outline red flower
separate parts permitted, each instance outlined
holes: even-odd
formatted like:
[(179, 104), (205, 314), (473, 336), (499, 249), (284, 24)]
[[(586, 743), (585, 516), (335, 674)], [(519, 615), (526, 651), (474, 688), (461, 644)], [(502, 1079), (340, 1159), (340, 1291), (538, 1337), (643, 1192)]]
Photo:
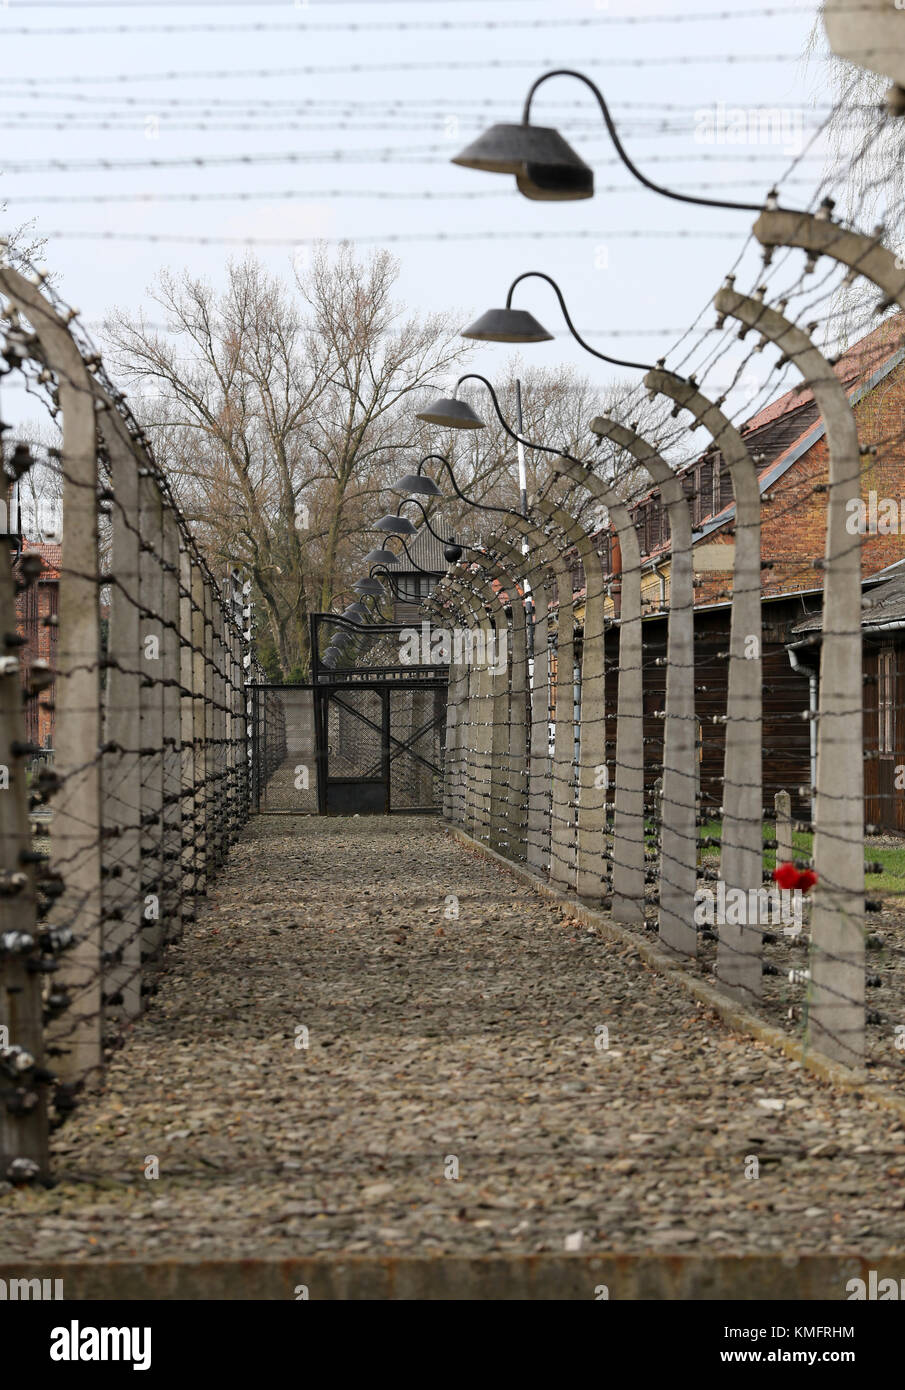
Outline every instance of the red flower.
[(782, 890), (792, 890), (797, 889), (806, 894), (818, 881), (816, 873), (810, 869), (799, 871), (793, 863), (787, 862), (776, 867), (772, 874), (772, 878)]
[(799, 872), (793, 863), (787, 862), (775, 868), (772, 875), (773, 879), (782, 890), (791, 890), (798, 886)]

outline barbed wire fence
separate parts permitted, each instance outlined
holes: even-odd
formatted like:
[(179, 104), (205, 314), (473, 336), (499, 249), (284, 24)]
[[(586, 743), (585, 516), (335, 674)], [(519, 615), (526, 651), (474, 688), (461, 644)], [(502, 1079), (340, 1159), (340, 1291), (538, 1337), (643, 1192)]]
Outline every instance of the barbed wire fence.
[[(156, 990), (155, 973), (166, 946), (179, 938), (249, 815), (251, 773), (246, 683), (259, 677), (251, 652), (251, 586), (235, 566), (217, 580), (201, 552), (147, 441), (77, 319), (41, 272), (22, 273), (0, 259), (0, 381), (14, 375), (45, 402), (60, 434), (50, 461), (62, 480), (62, 531), (58, 611), (39, 619), (50, 631), (51, 662), (36, 656), (17, 627), (17, 600), (39, 581), (43, 566), (39, 549), (26, 549), (13, 566), (8, 542), (0, 559), (0, 605), (4, 651), (0, 659), (0, 751), (4, 784), (0, 804), (0, 1178), (21, 1182), (49, 1176), (48, 1134), (102, 1078), (105, 1059)], [(36, 746), (25, 739), (25, 706), (40, 705), (53, 721), (53, 762), (35, 763)], [(35, 465), (34, 452), (1, 436), (7, 492)]]
[[(507, 672), (494, 674), (460, 657), (451, 664), (445, 810), (450, 822), (484, 845), (628, 925), (656, 931), (664, 952), (693, 971), (711, 973), (725, 993), (801, 1034), (802, 1047), (881, 1080), (901, 1077), (905, 1036), (905, 937), (901, 921), (879, 941), (868, 924), (883, 905), (864, 885), (882, 872), (886, 900), (905, 898), (905, 871), (874, 853), (867, 839), (878, 830), (866, 816), (864, 767), (877, 757), (876, 730), (865, 735), (863, 690), (875, 679), (864, 668), (862, 547), (866, 537), (850, 521), (872, 487), (888, 497), (905, 442), (900, 410), (869, 404), (877, 362), (902, 359), (905, 269), (894, 241), (881, 225), (866, 234), (836, 219), (831, 194), (865, 158), (893, 116), (887, 116), (815, 192), (808, 209), (786, 210), (772, 189), (745, 245), (762, 249), (761, 281), (742, 294), (731, 272), (713, 299), (715, 325), (692, 324), (673, 353), (677, 366), (658, 361), (625, 406), (591, 424), (606, 455), (556, 458), (525, 519), (513, 510), (453, 569), (427, 604), (435, 620), (493, 632), (511, 653)], [(744, 428), (760, 406), (728, 409), (733, 388), (772, 348), (777, 360), (762, 368), (754, 400), (766, 405), (789, 388), (814, 401), (825, 452), (812, 475), (793, 487), (771, 482), (756, 432)], [(627, 452), (647, 470), (668, 514), (667, 578), (657, 599), (631, 516), (604, 483)], [(819, 650), (818, 700), (812, 709), (800, 674), (768, 655), (764, 598), (784, 593), (822, 595), (820, 622), (795, 645)], [(695, 551), (702, 534), (691, 522), (696, 493), (681, 465), (700, 459), (703, 450), (729, 472), (731, 510), (717, 541), (727, 545), (712, 582)], [(837, 373), (841, 291), (858, 281), (872, 293), (856, 327), (865, 335), (892, 318), (872, 358)], [(821, 554), (792, 542), (785, 590), (762, 546), (762, 529), (796, 524), (809, 495), (824, 501)], [(815, 725), (816, 774), (803, 785), (784, 786), (773, 770)], [(647, 441), (630, 422), (643, 392), (668, 400), (675, 423), (658, 441)], [(603, 573), (597, 557), (601, 500), (622, 554), (618, 575)], [(729, 608), (728, 628), (708, 627), (698, 588), (708, 582), (711, 606)], [(800, 885), (784, 897), (771, 869), (785, 860)], [(527, 682), (518, 655), (524, 625), (534, 666)], [(715, 688), (723, 691), (723, 707), (703, 726), (695, 706), (712, 709)], [(901, 677), (886, 701), (894, 712), (904, 708)], [(886, 225), (900, 227), (903, 209), (891, 200)], [(711, 910), (718, 888), (737, 910)], [(666, 644), (644, 621), (665, 618)], [(794, 891), (801, 916), (786, 915)], [(701, 776), (719, 758), (722, 772)]]

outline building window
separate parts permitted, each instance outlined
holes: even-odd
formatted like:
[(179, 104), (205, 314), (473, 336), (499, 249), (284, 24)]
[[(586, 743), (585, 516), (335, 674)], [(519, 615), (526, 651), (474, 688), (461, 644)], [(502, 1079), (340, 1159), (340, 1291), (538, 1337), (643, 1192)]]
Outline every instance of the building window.
[(662, 514), (662, 507), (658, 494), (649, 505), (647, 533), (648, 545), (648, 553), (651, 553), (659, 547), (662, 537), (662, 528), (661, 524)]
[(896, 749), (895, 690), (896, 684), (895, 652), (893, 648), (884, 648), (879, 652), (878, 669), (878, 748), (881, 755), (894, 756)]

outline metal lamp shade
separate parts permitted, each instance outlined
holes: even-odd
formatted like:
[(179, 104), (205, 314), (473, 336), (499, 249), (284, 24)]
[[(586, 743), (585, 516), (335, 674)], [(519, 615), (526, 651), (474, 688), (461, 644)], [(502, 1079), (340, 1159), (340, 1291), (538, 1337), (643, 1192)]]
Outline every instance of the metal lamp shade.
[(379, 598), (384, 596), (385, 592), (383, 587), (377, 579), (370, 577), (363, 577), (351, 585), (353, 590), (358, 593), (371, 595)]
[(531, 343), (552, 340), (553, 336), (527, 310), (508, 308), (490, 309), (462, 332), (461, 336), (468, 339), (508, 343)]
[(578, 169), (532, 163), (528, 163), (523, 173), (516, 176), (517, 189), (527, 198), (538, 201), (575, 201), (593, 197), (594, 191), (593, 171), (586, 167)]
[(456, 543), (450, 543), (444, 547), (444, 556), (448, 563), (453, 564), (462, 558), (463, 548)]
[(484, 429), (484, 424), (467, 403), (454, 398), (438, 398), (423, 411), (417, 413), (416, 418), (426, 422), (454, 429)]
[(393, 490), (408, 494), (418, 494), (435, 497), (443, 496), (441, 491), (430, 477), (417, 474), (408, 474), (392, 485)]
[(463, 167), (515, 175), (519, 190), (527, 197), (540, 200), (575, 200), (593, 196), (593, 172), (554, 128), (542, 127), (523, 122), (518, 124), (497, 124), (491, 127), (455, 157), (452, 162)]
[(374, 529), (391, 534), (408, 535), (416, 534), (417, 528), (406, 518), (396, 515), (386, 515), (376, 523)]
[(380, 564), (388, 566), (397, 565), (400, 563), (400, 557), (393, 552), (382, 548), (375, 548), (370, 551), (364, 559), (364, 563), (370, 566)]

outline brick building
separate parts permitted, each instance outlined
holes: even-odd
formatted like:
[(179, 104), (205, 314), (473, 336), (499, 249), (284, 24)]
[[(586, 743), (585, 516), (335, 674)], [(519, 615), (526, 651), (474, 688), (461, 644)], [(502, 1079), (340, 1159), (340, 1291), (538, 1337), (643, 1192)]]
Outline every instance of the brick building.
[[(764, 809), (770, 812), (775, 790), (790, 790), (797, 815), (808, 812), (807, 788), (812, 782), (810, 725), (805, 712), (816, 703), (823, 573), (818, 563), (824, 554), (829, 451), (823, 422), (810, 389), (788, 391), (748, 420), (740, 430), (758, 467), (761, 499), (763, 611)], [(856, 417), (862, 447), (877, 449), (862, 456), (861, 557), (866, 594), (889, 577), (889, 569), (905, 558), (905, 319), (897, 312), (840, 357), (834, 369), (846, 389)], [(735, 512), (728, 470), (719, 450), (712, 445), (680, 475), (692, 508), (695, 561), (695, 640), (696, 712), (700, 722), (702, 802), (715, 812), (722, 801), (723, 730), (715, 720), (725, 712)], [(666, 670), (655, 659), (665, 657), (670, 563), (668, 516), (656, 489), (631, 507), (642, 550), (645, 733), (649, 750), (648, 783), (658, 775), (663, 726), (655, 713), (663, 708)], [(905, 765), (905, 718), (896, 714), (905, 698), (905, 643), (889, 637), (896, 656), (880, 658), (874, 635), (865, 642), (866, 745), (870, 752), (877, 744), (877, 699), (893, 710), (889, 752)], [(614, 674), (606, 689), (614, 739), (621, 557), (610, 528), (593, 538), (609, 576), (608, 612), (618, 622), (606, 640)], [(905, 830), (905, 807), (902, 812), (869, 770), (867, 819), (887, 828)], [(585, 578), (578, 563), (573, 576), (578, 621)]]
[[(17, 578), (23, 555), (39, 554), (43, 567), (38, 580), (19, 591), (16, 600), (18, 633), (27, 640), (20, 652), (24, 670), (33, 661), (39, 659), (55, 666), (58, 632), (57, 621), (61, 557), (60, 544), (34, 543), (23, 539), (22, 551), (15, 568)], [(42, 749), (52, 750), (54, 743), (54, 720), (53, 703), (55, 686), (51, 686), (38, 696), (28, 698), (25, 703), (26, 738)]]

